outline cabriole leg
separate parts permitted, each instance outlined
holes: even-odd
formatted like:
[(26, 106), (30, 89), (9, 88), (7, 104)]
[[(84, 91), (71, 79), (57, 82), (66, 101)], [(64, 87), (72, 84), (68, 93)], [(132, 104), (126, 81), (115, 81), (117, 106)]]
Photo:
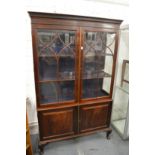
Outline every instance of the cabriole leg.
[(108, 130), (110, 131), (107, 131), (106, 136), (107, 139), (111, 139), (110, 138), (112, 131), (112, 130)]
[(41, 145), (40, 143), (39, 148), (39, 154), (42, 155), (44, 154), (44, 145)]

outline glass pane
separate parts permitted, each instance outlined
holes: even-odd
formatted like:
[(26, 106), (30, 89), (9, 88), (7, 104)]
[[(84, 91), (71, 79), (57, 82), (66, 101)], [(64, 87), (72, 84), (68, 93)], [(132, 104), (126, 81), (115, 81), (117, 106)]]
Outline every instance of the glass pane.
[(40, 103), (43, 104), (55, 102), (58, 102), (58, 86), (56, 82), (49, 82), (47, 83), (41, 83), (40, 86)]
[(96, 86), (98, 81), (96, 80), (98, 79), (86, 79), (84, 80), (83, 81), (83, 86), (82, 97), (85, 98), (92, 98), (96, 97)]
[(85, 32), (84, 35), (84, 41), (83, 60), (83, 73), (82, 71), (83, 77), (82, 76), (83, 82), (82, 98), (93, 98), (105, 96), (109, 95), (110, 89), (111, 78), (113, 61), (114, 50), (115, 42), (115, 35), (114, 33), (104, 32)]
[(75, 75), (75, 60), (76, 55), (75, 44), (75, 31), (59, 30), (38, 30), (37, 35), (38, 33), (38, 48), (39, 70), (39, 79), (41, 83), (40, 86), (41, 97), (40, 101), (43, 105), (45, 103), (60, 102), (67, 101), (75, 99), (74, 95)]
[[(66, 56), (64, 51), (61, 56), (60, 54), (59, 64), (60, 78), (62, 79), (66, 79), (75, 80), (75, 58), (73, 54), (71, 52), (70, 55), (67, 55), (66, 53)], [(68, 51), (71, 51), (71, 49), (68, 49)]]
[(65, 79), (74, 80), (75, 78), (75, 52), (76, 54), (75, 49), (75, 32), (74, 32), (68, 31), (70, 32), (65, 32), (63, 37), (65, 45), (64, 45), (63, 49), (59, 55), (60, 56), (59, 59), (59, 65), (60, 77), (61, 79)]
[[(53, 80), (64, 79), (64, 77), (69, 78), (74, 79), (75, 73), (75, 33), (74, 31), (50, 30), (39, 30), (38, 33), (38, 47), (39, 67), (39, 76), (40, 80)], [(73, 77), (71, 78), (71, 74)], [(66, 75), (68, 76), (63, 76)]]
[(75, 96), (74, 98), (75, 95), (74, 90), (74, 81), (64, 81), (66, 82), (61, 82), (60, 85), (60, 95), (59, 100), (62, 101), (74, 100)]
[(39, 77), (41, 81), (48, 80), (53, 80), (57, 78), (57, 62), (55, 58), (53, 57), (39, 57)]
[(62, 82), (55, 82), (41, 83), (40, 86), (40, 103), (43, 104), (51, 103), (56, 102), (61, 102), (65, 101), (74, 100), (75, 96), (74, 89), (74, 81), (66, 81)]

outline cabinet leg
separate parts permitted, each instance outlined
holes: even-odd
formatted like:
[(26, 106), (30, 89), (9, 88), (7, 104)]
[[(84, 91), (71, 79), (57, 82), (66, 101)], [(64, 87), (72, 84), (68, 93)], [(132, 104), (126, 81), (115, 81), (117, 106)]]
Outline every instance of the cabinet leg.
[(110, 136), (112, 132), (112, 130), (108, 130), (110, 131), (107, 131), (106, 136), (107, 139), (110, 139)]
[(39, 145), (39, 154), (42, 155), (44, 154), (44, 145)]

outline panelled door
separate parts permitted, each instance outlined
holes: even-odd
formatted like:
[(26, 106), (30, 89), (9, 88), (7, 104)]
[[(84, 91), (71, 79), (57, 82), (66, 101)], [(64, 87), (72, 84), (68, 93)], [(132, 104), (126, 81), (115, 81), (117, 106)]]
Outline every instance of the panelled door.
[(77, 122), (78, 118), (77, 120), (78, 113), (77, 115), (77, 107), (70, 107), (70, 108), (52, 109), (47, 110), (38, 112), (38, 117), (40, 121), (39, 124), (40, 133), (41, 137), (41, 140), (47, 140), (51, 138), (58, 138), (62, 137), (69, 136), (76, 134), (77, 132), (78, 127), (76, 126), (78, 125)]
[(79, 132), (82, 133), (96, 130), (105, 128), (109, 126), (109, 119), (108, 119), (110, 115), (111, 109), (110, 110), (111, 106), (111, 102), (107, 102), (105, 103), (100, 103), (89, 105), (84, 105), (80, 106), (80, 110), (79, 115), (80, 113), (79, 121), (80, 119), (79, 128)]

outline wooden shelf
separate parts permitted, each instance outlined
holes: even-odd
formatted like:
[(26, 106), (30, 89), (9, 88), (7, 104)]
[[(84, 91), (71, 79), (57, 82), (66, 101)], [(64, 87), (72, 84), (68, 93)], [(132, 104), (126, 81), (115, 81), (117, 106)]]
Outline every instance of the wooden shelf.
[(100, 73), (93, 74), (93, 73), (89, 75), (83, 75), (83, 78), (81, 79), (96, 79), (101, 78), (110, 77), (112, 76), (108, 73), (104, 72), (100, 72)]
[[(83, 75), (82, 79), (85, 79), (83, 80), (88, 79), (96, 79), (108, 77), (112, 77), (111, 76), (109, 73), (103, 72), (98, 73), (100, 74), (93, 74), (87, 75)], [(63, 81), (61, 82), (66, 81), (74, 81), (75, 80), (75, 76), (73, 76), (69, 78), (65, 77), (64, 80), (62, 76), (60, 76), (60, 79), (53, 79), (49, 80), (43, 79), (45, 80), (40, 80), (39, 83), (45, 83), (56, 82), (60, 82)]]
[[(37, 56), (40, 58), (44, 58), (49, 57), (47, 58), (51, 57), (49, 58), (55, 58), (57, 56), (53, 55), (41, 55)], [(64, 57), (68, 58), (69, 57), (74, 59), (76, 57), (73, 55), (63, 55), (58, 53), (59, 57), (61, 57), (66, 58)]]
[(112, 76), (108, 76), (104, 77), (105, 76), (101, 77), (85, 77), (81, 79), (85, 80), (89, 79), (87, 80), (92, 79), (100, 79), (110, 77)]
[[(49, 57), (54, 58), (57, 56), (53, 55), (38, 55), (39, 58)], [(74, 55), (66, 55), (60, 54), (58, 53), (59, 56), (63, 57), (67, 57), (68, 58), (69, 57), (74, 58)], [(99, 54), (99, 56), (113, 56), (113, 54), (108, 53), (106, 54)], [(92, 56), (87, 56), (86, 54), (86, 58), (90, 57), (94, 57)]]
[(44, 83), (57, 82), (70, 81), (74, 81), (76, 79), (74, 78), (69, 78), (71, 79), (67, 78), (69, 79), (65, 78), (67, 79), (57, 79), (53, 80), (55, 79), (51, 80), (40, 80), (39, 83)]

